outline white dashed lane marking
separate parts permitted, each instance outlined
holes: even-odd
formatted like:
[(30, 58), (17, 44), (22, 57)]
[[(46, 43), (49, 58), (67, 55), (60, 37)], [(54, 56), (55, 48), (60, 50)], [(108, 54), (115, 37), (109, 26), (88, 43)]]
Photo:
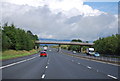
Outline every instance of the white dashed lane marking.
[[(111, 75), (106, 75), (109, 77), (115, 79), (116, 79), (118, 78)], [(93, 68), (89, 66), (85, 66), (89, 69), (91, 69)], [(99, 62), (103, 63), (105, 62), (97, 61), (95, 62)], [(96, 70), (96, 72), (99, 72), (99, 70)], [(77, 64), (82, 64), (78, 62)], [(71, 61), (74, 62), (74, 60)], [(84, 59), (87, 60), (89, 59)], [(90, 60), (93, 61), (95, 60)], [(73, 57), (72, 55), (71, 57)], [(77, 56), (76, 58), (78, 58)], [(68, 60), (70, 60), (69, 58)], [(82, 59), (83, 59), (83, 58), (82, 57)]]
[(89, 66), (86, 67), (89, 69), (91, 69), (91, 67)]
[(97, 72), (99, 72), (98, 69)]
[(108, 75), (108, 77), (110, 77), (114, 79), (116, 79), (118, 78), (111, 75)]
[(42, 77), (42, 79), (45, 78), (45, 74), (43, 74)]
[(45, 67), (48, 68), (48, 66)]

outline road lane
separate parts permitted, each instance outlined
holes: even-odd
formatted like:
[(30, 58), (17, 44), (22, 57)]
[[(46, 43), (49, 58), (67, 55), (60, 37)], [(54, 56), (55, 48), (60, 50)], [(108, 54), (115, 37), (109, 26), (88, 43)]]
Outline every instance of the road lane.
[[(59, 53), (54, 49), (49, 49), (53, 51), (47, 51), (47, 52), (49, 56), (47, 57), (37, 57), (34, 59), (12, 66), (2, 69), (3, 71), (3, 79), (42, 79), (40, 78), (45, 79), (109, 79), (116, 78), (116, 76), (114, 76), (114, 73), (118, 71), (114, 69), (118, 68), (113, 66), (112, 66), (108, 64), (105, 65), (105, 64), (97, 62), (90, 61), (83, 59), (78, 58), (69, 56), (59, 52)], [(104, 73), (100, 71), (105, 71), (105, 73)], [(37, 55), (32, 55), (35, 56), (39, 56)], [(110, 72), (109, 74), (108, 72), (109, 70)], [(28, 60), (28, 57), (27, 58)], [(107, 71), (106, 70), (107, 68)], [(111, 71), (112, 70), (114, 71)]]
[(28, 59), (34, 57), (38, 56), (40, 54), (38, 53), (36, 54), (35, 54), (27, 56), (16, 58), (7, 60), (3, 60), (2, 62), (2, 66), (3, 66), (17, 62)]
[(75, 61), (71, 59), (71, 61), (66, 59), (69, 57), (67, 56), (63, 56), (63, 54), (55, 52), (51, 52), (50, 54), (49, 52), (49, 59), (50, 61), (48, 67), (45, 72), (45, 79), (110, 79), (108, 76), (101, 73), (97, 72), (93, 70), (91, 70), (88, 68), (83, 66), (73, 62)]
[(42, 58), (38, 57), (34, 59), (33, 60), (27, 61), (23, 63), (19, 64), (6, 68), (5, 67), (2, 71), (3, 74), (2, 75), (3, 79), (41, 79), (42, 74), (44, 73), (46, 64), (47, 64), (47, 59), (49, 58), (40, 57)]
[(107, 75), (109, 75), (109, 74), (118, 78), (119, 77), (119, 73), (117, 72), (119, 72), (118, 68), (120, 68), (119, 66), (115, 66), (110, 64), (98, 62), (89, 60), (82, 59), (74, 57), (67, 55), (64, 54), (63, 57), (67, 56), (67, 59), (70, 60), (72, 59), (78, 63), (80, 63), (85, 66), (91, 66), (93, 69), (98, 70), (100, 71), (98, 72), (101, 72)]

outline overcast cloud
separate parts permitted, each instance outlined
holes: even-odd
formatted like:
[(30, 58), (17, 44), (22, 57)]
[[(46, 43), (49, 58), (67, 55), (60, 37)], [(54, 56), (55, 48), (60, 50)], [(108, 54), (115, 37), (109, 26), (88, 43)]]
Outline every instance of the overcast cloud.
[(78, 38), (84, 40), (94, 40), (100, 38), (98, 37), (103, 37), (110, 36), (110, 35), (118, 33), (118, 28), (117, 24), (118, 20), (117, 15), (112, 15), (108, 13), (100, 11), (91, 7), (87, 5), (83, 5), (83, 1), (86, 1), (84, 0), (3, 0), (2, 3), (2, 19), (3, 23), (6, 22), (13, 23), (18, 27), (27, 30), (31, 30), (33, 33), (38, 35), (40, 39), (41, 38), (45, 38), (62, 39), (69, 39)]

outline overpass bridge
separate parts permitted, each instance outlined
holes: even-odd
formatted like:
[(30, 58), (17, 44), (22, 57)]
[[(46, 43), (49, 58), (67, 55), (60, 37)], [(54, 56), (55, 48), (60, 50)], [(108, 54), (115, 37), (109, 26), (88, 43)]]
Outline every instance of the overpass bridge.
[(71, 42), (59, 41), (35, 41), (36, 44), (58, 44), (59, 45), (58, 50), (59, 52), (61, 49), (60, 45), (74, 45), (87, 46), (93, 46), (95, 44), (93, 43), (88, 43), (76, 42)]
[(75, 42), (68, 42), (60, 41), (62, 42), (58, 41), (35, 41), (36, 44), (52, 44), (65, 45), (74, 45), (87, 46), (93, 46), (95, 44), (93, 43), (87, 43)]

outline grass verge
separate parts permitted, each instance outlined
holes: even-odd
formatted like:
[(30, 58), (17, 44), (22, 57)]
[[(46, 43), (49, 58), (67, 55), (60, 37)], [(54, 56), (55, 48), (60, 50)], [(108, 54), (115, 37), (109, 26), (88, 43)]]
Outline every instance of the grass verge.
[(39, 52), (34, 49), (29, 51), (23, 50), (18, 50), (20, 51), (13, 50), (9, 50), (3, 51), (1, 57), (0, 55), (0, 60), (5, 60), (15, 58), (26, 56), (31, 55)]

